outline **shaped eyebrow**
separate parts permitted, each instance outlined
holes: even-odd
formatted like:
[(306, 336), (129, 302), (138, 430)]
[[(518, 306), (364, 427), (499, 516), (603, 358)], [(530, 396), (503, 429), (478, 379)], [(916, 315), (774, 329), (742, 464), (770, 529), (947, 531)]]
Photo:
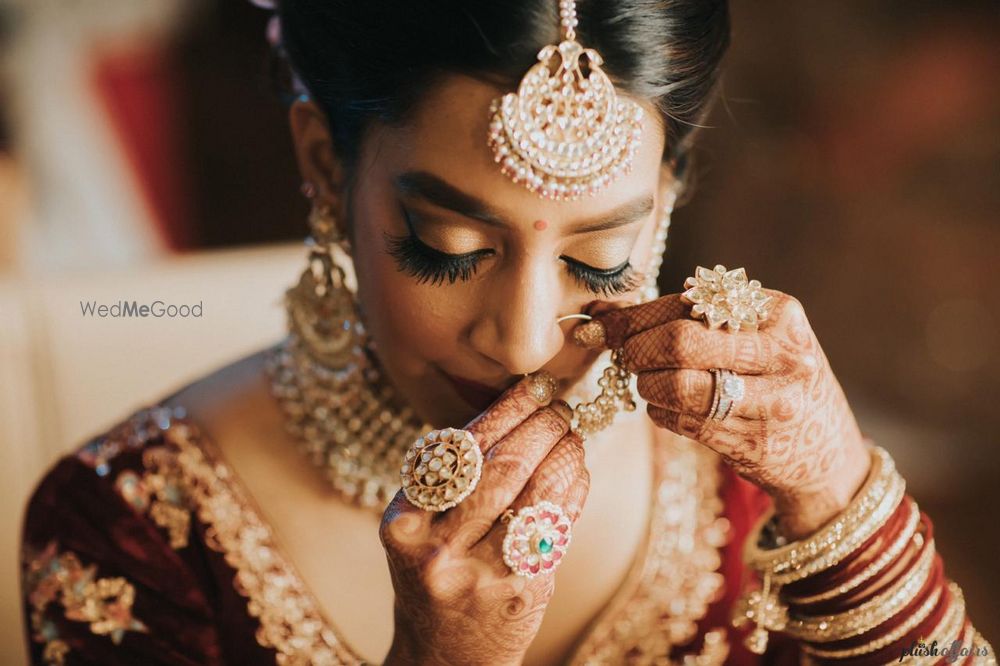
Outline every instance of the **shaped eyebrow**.
[[(504, 218), (503, 214), (485, 201), (463, 191), (434, 174), (424, 171), (407, 171), (394, 178), (394, 184), (398, 192), (405, 195), (421, 198), (436, 205), (492, 226), (512, 229), (515, 225)], [(654, 198), (652, 194), (646, 194), (638, 197), (616, 208), (610, 212), (593, 219), (580, 221), (570, 227), (569, 234), (577, 234), (612, 229), (632, 223), (643, 218), (652, 212), (654, 205)]]

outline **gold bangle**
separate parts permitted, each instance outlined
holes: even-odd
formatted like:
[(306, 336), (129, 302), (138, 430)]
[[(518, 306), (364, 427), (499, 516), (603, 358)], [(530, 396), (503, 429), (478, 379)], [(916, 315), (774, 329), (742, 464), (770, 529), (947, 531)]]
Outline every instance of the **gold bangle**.
[(808, 538), (771, 549), (760, 548), (760, 536), (766, 524), (773, 519), (773, 512), (763, 518), (746, 543), (745, 558), (749, 566), (759, 571), (770, 571), (777, 585), (783, 585), (800, 580), (837, 564), (874, 534), (890, 517), (905, 494), (905, 482), (896, 471), (893, 460), (883, 448), (875, 446), (871, 448), (872, 468), (863, 486), (852, 503), (832, 521)]
[(832, 615), (790, 618), (785, 629), (788, 633), (800, 639), (818, 643), (838, 641), (859, 635), (881, 625), (895, 615), (913, 600), (929, 579), (936, 553), (933, 538), (925, 544), (924, 549), (910, 571), (888, 590), (879, 594), (860, 605), (844, 612)]
[(827, 600), (846, 594), (872, 578), (882, 571), (901, 554), (908, 544), (917, 536), (916, 531), (920, 521), (920, 509), (913, 499), (906, 500), (910, 513), (903, 528), (894, 542), (863, 570), (844, 583), (837, 587), (823, 592), (808, 596), (786, 597), (785, 601), (790, 604), (805, 605)]
[(807, 643), (801, 645), (802, 650), (809, 654), (822, 659), (846, 659), (871, 653), (883, 648), (902, 638), (926, 619), (940, 600), (942, 588), (938, 587), (918, 609), (901, 624), (890, 632), (863, 645), (852, 648), (839, 650), (827, 650), (814, 647)]
[[(948, 585), (953, 600), (951, 605), (938, 624), (925, 641), (925, 645), (933, 645), (935, 641), (940, 645), (951, 645), (954, 639), (959, 639), (967, 622), (964, 595), (956, 583), (952, 582)], [(941, 659), (940, 655), (919, 656), (910, 663), (914, 666), (930, 666), (938, 663)]]
[(986, 661), (982, 662), (983, 666), (997, 666), (997, 660), (991, 644), (972, 626), (973, 639), (972, 637), (972, 645), (974, 650), (978, 650), (978, 646), (982, 647), (985, 652), (983, 655), (978, 655), (978, 651), (976, 656), (984, 657)]

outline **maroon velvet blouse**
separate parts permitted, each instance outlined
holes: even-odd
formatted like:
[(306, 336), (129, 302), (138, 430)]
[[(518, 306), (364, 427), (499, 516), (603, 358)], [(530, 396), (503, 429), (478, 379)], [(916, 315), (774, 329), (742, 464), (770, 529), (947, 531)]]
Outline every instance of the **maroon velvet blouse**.
[[(289, 560), (280, 552), (251, 497), (214, 446), (181, 411), (154, 406), (142, 410), (58, 461), (41, 480), (28, 504), (22, 539), (22, 594), (31, 664), (236, 664), (357, 664), (365, 661), (328, 620)], [(797, 645), (774, 634), (765, 656), (752, 655), (742, 646), (742, 633), (730, 628), (730, 612), (746, 576), (740, 549), (749, 528), (769, 505), (765, 494), (735, 475), (706, 448), (677, 437), (671, 445), (655, 447), (653, 496), (647, 537), (624, 584), (580, 638), (568, 663), (646, 663), (668, 655), (676, 661), (686, 654), (702, 654), (704, 664), (798, 664)]]

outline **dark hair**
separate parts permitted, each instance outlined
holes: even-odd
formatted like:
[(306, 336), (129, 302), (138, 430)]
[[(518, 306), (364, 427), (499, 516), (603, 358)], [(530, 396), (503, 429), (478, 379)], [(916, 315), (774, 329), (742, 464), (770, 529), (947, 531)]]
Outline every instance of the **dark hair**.
[[(513, 90), (542, 47), (561, 38), (557, 0), (280, 0), (281, 47), (296, 75), (327, 115), (335, 146), (349, 166), (356, 160), (365, 128), (374, 119), (390, 124), (402, 122), (441, 74), (460, 73), (492, 81)], [(673, 162), (676, 175), (682, 178), (691, 142), (709, 107), (723, 54), (729, 45), (729, 14), (726, 0), (582, 0), (577, 7), (577, 40), (603, 55), (604, 69), (620, 91), (651, 102), (659, 109), (666, 132), (664, 159)]]

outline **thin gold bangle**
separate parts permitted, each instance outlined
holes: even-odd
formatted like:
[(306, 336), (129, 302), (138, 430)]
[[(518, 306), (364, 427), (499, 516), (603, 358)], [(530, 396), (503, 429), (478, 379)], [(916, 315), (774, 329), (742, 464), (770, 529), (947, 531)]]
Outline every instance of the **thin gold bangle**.
[[(952, 581), (949, 585), (953, 600), (950, 607), (928, 638), (924, 641), (926, 645), (932, 645), (935, 641), (940, 645), (951, 645), (952, 641), (961, 637), (967, 623), (964, 595), (958, 585)], [(938, 663), (941, 659), (940, 655), (919, 656), (912, 662), (913, 666), (930, 666)]]
[(807, 643), (800, 645), (803, 651), (818, 658), (825, 659), (846, 659), (871, 653), (889, 645), (906, 635), (926, 619), (940, 600), (942, 588), (938, 587), (918, 609), (893, 631), (863, 645), (848, 649), (836, 650), (827, 650), (813, 647)]
[(803, 640), (820, 643), (831, 642), (850, 638), (864, 633), (886, 622), (909, 604), (924, 586), (930, 577), (936, 553), (933, 538), (926, 543), (915, 564), (902, 578), (889, 589), (879, 594), (860, 605), (838, 614), (822, 616), (796, 617), (790, 618), (786, 627), (787, 633)]
[(973, 650), (980, 646), (984, 648), (986, 661), (983, 662), (983, 666), (997, 666), (996, 656), (991, 644), (981, 635), (979, 631), (972, 627), (972, 632), (973, 636), (972, 641)]
[(920, 509), (913, 499), (906, 500), (910, 513), (902, 530), (894, 542), (863, 570), (844, 583), (832, 589), (809, 596), (786, 597), (785, 601), (790, 604), (801, 605), (806, 605), (834, 598), (846, 594), (872, 578), (882, 571), (901, 554), (906, 547), (913, 539), (920, 521)]
[(855, 528), (830, 545), (828, 549), (822, 552), (814, 559), (790, 571), (775, 576), (777, 584), (784, 585), (798, 581), (834, 566), (856, 551), (866, 541), (886, 524), (905, 496), (905, 481), (897, 474), (893, 474), (888, 483), (888, 487), (881, 500), (871, 512), (864, 516)]
[(759, 546), (760, 534), (767, 522), (773, 519), (773, 512), (762, 519), (746, 543), (745, 559), (750, 566), (759, 571), (770, 570), (779, 585), (794, 582), (836, 564), (858, 547), (879, 528), (895, 509), (905, 492), (905, 483), (895, 470), (894, 461), (883, 448), (875, 446), (871, 448), (872, 466), (868, 478), (852, 503), (830, 523), (809, 538), (771, 549), (764, 549)]

